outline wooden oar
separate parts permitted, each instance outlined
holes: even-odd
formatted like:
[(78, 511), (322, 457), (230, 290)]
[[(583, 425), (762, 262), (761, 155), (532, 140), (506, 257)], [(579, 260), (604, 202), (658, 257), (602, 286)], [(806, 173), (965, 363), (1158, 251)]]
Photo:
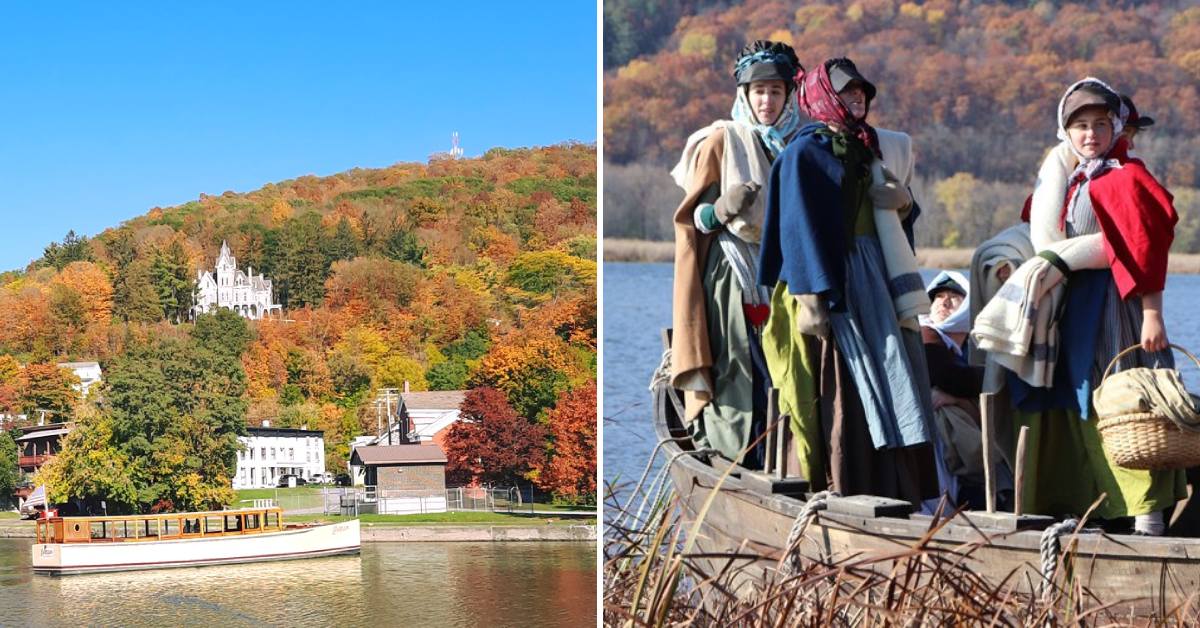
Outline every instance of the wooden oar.
[(1019, 432), (1016, 453), (1014, 487), (1014, 514), (1018, 515), (1022, 515), (1022, 505), (1024, 490), (1023, 486), (1027, 435), (1029, 428), (1028, 426), (1022, 426)]

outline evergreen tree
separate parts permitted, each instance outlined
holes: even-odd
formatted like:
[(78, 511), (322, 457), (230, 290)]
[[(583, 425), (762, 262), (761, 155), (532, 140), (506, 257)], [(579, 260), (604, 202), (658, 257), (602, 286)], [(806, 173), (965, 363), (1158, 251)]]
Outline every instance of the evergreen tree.
[(176, 323), (186, 320), (193, 304), (194, 287), (190, 275), (186, 253), (179, 241), (175, 240), (165, 249), (156, 250), (150, 270), (150, 274), (157, 294), (159, 306), (164, 317)]
[(113, 266), (112, 274), (113, 296), (113, 315), (115, 319), (133, 322), (153, 322), (161, 319), (162, 313), (157, 292), (151, 281), (150, 265), (137, 259), (137, 250), (132, 230), (128, 228), (122, 228), (106, 241), (105, 247)]
[(347, 218), (343, 216), (337, 224), (334, 234), (325, 244), (324, 250), (327, 266), (331, 266), (335, 261), (352, 259), (358, 255), (359, 243)]
[(396, 227), (385, 241), (384, 254), (391, 259), (409, 263), (425, 269), (424, 257), (426, 252), (426, 247), (421, 245), (417, 237), (413, 232), (401, 227)]
[(273, 261), (269, 269), (281, 304), (286, 308), (292, 308), (320, 304), (324, 296), (324, 284), (329, 268), (322, 250), (322, 232), (319, 214), (308, 212), (302, 215), (287, 220), (268, 242)]
[(70, 263), (77, 261), (93, 261), (93, 256), (91, 251), (89, 239), (85, 236), (77, 236), (73, 230), (69, 230), (61, 243), (52, 242), (44, 248), (43, 261), (46, 265), (53, 267), (57, 270), (61, 270)]

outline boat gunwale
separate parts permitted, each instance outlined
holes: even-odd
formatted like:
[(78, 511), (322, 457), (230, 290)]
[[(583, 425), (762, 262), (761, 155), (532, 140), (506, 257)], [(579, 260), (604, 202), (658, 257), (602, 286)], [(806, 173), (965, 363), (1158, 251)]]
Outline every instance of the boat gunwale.
[[(1142, 536), (1104, 533), (1076, 535), (1073, 541), (1078, 555), (1098, 558), (1180, 561), (1200, 559), (1200, 538)], [(980, 526), (960, 516), (943, 526), (932, 537), (931, 541), (944, 546), (960, 546), (964, 544), (987, 545), (998, 549), (1039, 554), (1042, 530), (1023, 530), (1011, 531)], [(907, 517), (885, 516), (871, 517), (825, 511), (821, 512), (815, 524), (879, 538), (888, 538), (902, 544), (906, 541), (916, 541), (928, 533), (932, 517), (916, 513)], [(711, 490), (721, 479), (723, 472), (689, 454), (677, 455), (684, 450), (678, 441), (669, 440), (662, 445), (666, 460), (674, 460), (670, 472), (678, 495), (690, 484)], [(794, 519), (803, 509), (805, 501), (791, 496), (764, 494), (744, 485), (737, 476), (728, 475), (719, 489), (728, 498), (741, 500)], [(662, 398), (672, 391), (658, 391), (655, 396), (653, 423), (658, 440), (677, 438), (687, 434), (681, 427), (672, 428), (668, 423), (669, 402)], [(686, 498), (681, 500), (690, 515), (695, 516), (695, 510)]]

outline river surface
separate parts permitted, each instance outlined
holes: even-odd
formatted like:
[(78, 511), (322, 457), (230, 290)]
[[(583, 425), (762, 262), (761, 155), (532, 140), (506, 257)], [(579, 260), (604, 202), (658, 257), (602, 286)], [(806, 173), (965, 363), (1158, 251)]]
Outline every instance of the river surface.
[(594, 545), (582, 543), (363, 543), (361, 555), (254, 564), (56, 577), (33, 575), (30, 570), (30, 539), (0, 539), (0, 626), (402, 626), (594, 626), (596, 619), (596, 558)]
[[(608, 262), (604, 264), (604, 409), (604, 474), (606, 482), (614, 482), (622, 498), (639, 478), (656, 442), (651, 420), (652, 405), (648, 385), (662, 355), (661, 329), (671, 326), (672, 265), (668, 263), (649, 264)], [(1166, 325), (1170, 340), (1195, 352), (1200, 351), (1200, 275), (1169, 275), (1164, 297)], [(1190, 392), (1200, 392), (1200, 369), (1182, 354), (1176, 353), (1177, 363)], [(926, 270), (921, 272), (928, 281), (936, 271)], [(647, 484), (655, 477), (653, 471)]]

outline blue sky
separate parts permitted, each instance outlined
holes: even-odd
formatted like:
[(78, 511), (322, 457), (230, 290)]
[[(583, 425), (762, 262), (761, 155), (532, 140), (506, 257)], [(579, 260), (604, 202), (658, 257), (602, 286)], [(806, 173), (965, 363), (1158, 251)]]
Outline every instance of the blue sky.
[(0, 270), (22, 268), (70, 229), (90, 236), (157, 206), (177, 205), (205, 193), (242, 192), (306, 174), (327, 175), (355, 167), (380, 167), (403, 161), (425, 161), (431, 153), (449, 149), (451, 131), (459, 131), (465, 155), (476, 156), (495, 146), (513, 147), (596, 140), (596, 4), (574, 0), (555, 2), (320, 3), (316, 2), (92, 3), (17, 3), (6, 5), (0, 25)]

